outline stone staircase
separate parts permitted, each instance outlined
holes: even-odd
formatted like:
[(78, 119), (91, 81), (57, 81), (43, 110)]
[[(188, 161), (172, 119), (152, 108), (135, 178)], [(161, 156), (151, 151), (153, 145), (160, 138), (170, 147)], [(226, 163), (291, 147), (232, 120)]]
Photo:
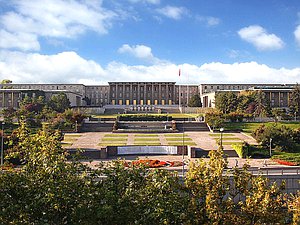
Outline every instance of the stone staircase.
[(113, 127), (114, 123), (114, 121), (104, 122), (92, 121), (87, 122), (83, 123), (82, 128), (81, 126), (81, 131), (84, 132), (112, 132)]
[(180, 132), (187, 131), (193, 131), (198, 132), (205, 131), (209, 131), (208, 127), (207, 127), (206, 123), (202, 122), (194, 122), (186, 121), (188, 122), (182, 121), (178, 122), (176, 122), (176, 127)]

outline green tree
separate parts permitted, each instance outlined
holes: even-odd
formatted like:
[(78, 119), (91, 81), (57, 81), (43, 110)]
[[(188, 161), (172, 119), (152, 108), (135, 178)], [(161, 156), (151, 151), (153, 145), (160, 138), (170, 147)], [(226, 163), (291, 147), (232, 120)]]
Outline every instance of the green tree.
[(236, 111), (238, 103), (238, 98), (236, 94), (230, 91), (231, 92), (220, 92), (216, 94), (215, 99), (215, 107), (223, 113), (225, 114)]
[(61, 113), (65, 111), (66, 109), (70, 108), (70, 102), (66, 94), (64, 93), (61, 93), (53, 95), (52, 96), (49, 102), (48, 101), (48, 106), (54, 110)]
[(12, 81), (8, 79), (3, 79), (1, 82), (1, 84), (8, 84), (12, 83)]
[(290, 95), (290, 103), (289, 101), (290, 108), (293, 113), (297, 113), (296, 114), (299, 118), (300, 114), (300, 85), (297, 83), (294, 88)]
[(256, 102), (255, 115), (258, 116), (266, 116), (271, 114), (271, 111), (270, 104), (267, 98), (266, 97), (265, 93), (260, 90), (255, 92), (255, 104)]
[(202, 107), (201, 99), (199, 94), (196, 94), (192, 96), (189, 100), (188, 106), (191, 107)]
[(276, 148), (280, 150), (288, 152), (296, 151), (295, 133), (293, 130), (285, 126), (268, 126), (262, 125), (256, 129), (253, 133), (254, 138), (263, 146), (267, 148), (271, 147), (270, 146), (270, 140), (272, 137), (272, 148)]

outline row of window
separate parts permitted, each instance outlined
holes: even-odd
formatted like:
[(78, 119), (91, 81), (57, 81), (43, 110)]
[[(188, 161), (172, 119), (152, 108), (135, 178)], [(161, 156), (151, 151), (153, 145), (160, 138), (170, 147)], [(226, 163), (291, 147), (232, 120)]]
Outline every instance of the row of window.
[(153, 101), (149, 100), (143, 101), (145, 100), (139, 100), (139, 101), (134, 99), (132, 101), (128, 99), (124, 101), (120, 99), (121, 100), (116, 101), (114, 98), (112, 101), (111, 99), (111, 104), (114, 105), (160, 105), (158, 104), (164, 105), (169, 104), (167, 105), (172, 105), (173, 101), (171, 99), (169, 100), (164, 100), (158, 101), (160, 100), (155, 100)]

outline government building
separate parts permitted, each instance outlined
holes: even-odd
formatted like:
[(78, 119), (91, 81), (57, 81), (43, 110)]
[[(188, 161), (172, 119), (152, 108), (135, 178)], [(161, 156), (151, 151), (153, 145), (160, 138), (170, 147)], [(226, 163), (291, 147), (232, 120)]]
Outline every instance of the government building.
[(195, 84), (179, 85), (174, 82), (108, 82), (108, 85), (94, 85), (72, 84), (16, 84), (12, 83), (4, 84), (0, 84), (0, 108), (4, 108), (11, 107), (18, 108), (20, 103), (25, 96), (29, 96), (34, 97), (42, 94), (48, 100), (54, 95), (61, 92), (66, 94), (73, 107), (83, 106), (90, 107), (110, 107), (145, 106), (187, 106), (191, 97), (197, 94), (201, 97), (202, 107), (214, 107), (214, 102), (215, 96), (218, 92), (231, 91), (238, 93), (244, 90), (260, 90), (265, 93), (272, 107), (288, 107), (289, 99), (289, 95), (296, 84)]

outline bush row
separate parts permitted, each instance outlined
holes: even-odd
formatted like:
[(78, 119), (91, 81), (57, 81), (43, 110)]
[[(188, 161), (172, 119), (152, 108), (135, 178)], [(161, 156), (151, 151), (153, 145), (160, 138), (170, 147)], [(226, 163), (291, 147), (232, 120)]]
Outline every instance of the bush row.
[(120, 115), (118, 118), (119, 121), (170, 121), (172, 120), (172, 116), (158, 115), (143, 115), (137, 114), (139, 115)]

